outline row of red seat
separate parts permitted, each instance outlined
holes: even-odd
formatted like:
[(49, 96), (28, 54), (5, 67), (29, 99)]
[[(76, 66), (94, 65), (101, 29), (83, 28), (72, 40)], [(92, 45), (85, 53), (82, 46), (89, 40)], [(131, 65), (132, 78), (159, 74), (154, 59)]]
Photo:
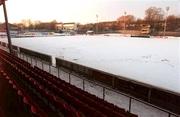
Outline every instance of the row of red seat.
[[(126, 115), (127, 114), (124, 109), (118, 108), (118, 107), (103, 100), (99, 98), (94, 95), (90, 95), (90, 94), (82, 90), (81, 89), (71, 85), (70, 87), (66, 87), (69, 85), (70, 85), (70, 84), (50, 74), (45, 71), (42, 70), (37, 67), (33, 68), (35, 69), (36, 73), (40, 74), (42, 76), (57, 86), (58, 86), (63, 89), (69, 92), (75, 96), (73, 97), (78, 97), (90, 106), (96, 107), (97, 108), (106, 114), (106, 115), (115, 116), (119, 114), (121, 115), (122, 113)], [(111, 113), (107, 113), (110, 111), (111, 111)]]
[[(42, 91), (46, 92), (48, 91), (44, 90), (46, 88), (42, 88), (42, 86), (38, 84), (38, 82), (33, 79), (35, 78), (30, 78), (29, 75), (28, 75), (20, 69), (18, 68), (23, 68), (26, 72), (30, 72), (30, 70), (26, 69), (25, 65), (22, 65), (16, 61), (17, 65), (12, 64), (12, 63), (7, 60), (2, 58), (2, 60), (5, 60), (2, 62), (6, 62), (7, 63), (5, 67), (4, 65), (4, 68), (7, 67), (5, 68), (9, 67), (8, 64), (14, 69), (10, 69), (14, 71), (19, 75), (17, 76), (20, 76), (18, 81), (22, 80), (27, 81), (29, 80), (30, 81), (26, 83), (31, 84), (31, 86), (33, 86), (32, 84), (34, 84), (34, 87), (32, 88), (37, 88), (37, 86), (42, 89)], [(66, 104), (61, 102), (60, 102), (58, 99), (56, 103), (59, 107), (58, 108), (59, 110), (61, 105), (61, 109), (65, 109), (62, 111), (65, 116), (68, 117), (78, 117), (74, 115), (76, 115), (76, 112), (74, 111), (73, 110), (70, 106)], [(50, 97), (50, 94), (43, 93), (46, 94), (46, 97)], [(29, 64), (28, 66), (30, 67)], [(28, 80), (26, 79), (29, 78)], [(65, 112), (68, 111), (70, 112)], [(9, 59), (11, 59), (10, 57)]]
[[(73, 97), (69, 94), (64, 91), (61, 91), (60, 93), (60, 89), (58, 89), (55, 85), (54, 88), (54, 89), (59, 92), (57, 93), (59, 93), (61, 97), (64, 96), (63, 98), (67, 100), (65, 101), (69, 100), (68, 101), (72, 103), (70, 104), (75, 104), (73, 105), (80, 109), (80, 111), (81, 111), (88, 116), (91, 116), (93, 114), (100, 116), (104, 115), (102, 114), (104, 113), (98, 113), (95, 109), (91, 108), (90, 107), (83, 104), (82, 103), (81, 101), (77, 100), (73, 100), (74, 97)], [(20, 67), (15, 67), (15, 69), (17, 69), (21, 67), (24, 67), (23, 69), (27, 72), (25, 73), (26, 72), (20, 71), (22, 70), (17, 70), (17, 72), (22, 72), (19, 75), (21, 74), (25, 76), (21, 76), (28, 79), (29, 76), (26, 74), (27, 73), (32, 74), (30, 75), (34, 77), (34, 80), (32, 80), (32, 78), (29, 79), (29, 81), (34, 81), (31, 83), (29, 82), (29, 84), (34, 85), (35, 88), (41, 87), (43, 87), (38, 84), (39, 81), (40, 82), (45, 86), (48, 86), (48, 84), (50, 88), (53, 88), (53, 87), (49, 85), (53, 85), (48, 81), (47, 81), (39, 76), (39, 75), (32, 72), (33, 68), (31, 67), (30, 66), (28, 70), (26, 67), (22, 66), (19, 66)], [(50, 92), (50, 90), (46, 91), (48, 90), (41, 90), (43, 91), (38, 91), (44, 94), (47, 94), (47, 92)], [(45, 95), (47, 96), (45, 97), (51, 97), (49, 96)], [(73, 116), (75, 115), (71, 115), (71, 117)], [(57, 98), (58, 97), (54, 98), (57, 99)], [(51, 94), (54, 95), (56, 94)], [(17, 66), (19, 65), (15, 65)], [(44, 91), (45, 93), (43, 93)], [(70, 112), (69, 114), (71, 114)], [(38, 79), (38, 82), (37, 81)]]
[(46, 113), (42, 110), (41, 109), (31, 98), (16, 82), (15, 80), (11, 79), (5, 71), (1, 69), (0, 72), (1, 77), (8, 81), (8, 82), (12, 87), (20, 98), (21, 98), (22, 102), (26, 105), (27, 109), (28, 107), (31, 112), (32, 112), (33, 116), (42, 117), (47, 117)]
[(39, 93), (41, 99), (45, 98), (52, 106), (51, 109), (55, 108), (56, 111), (60, 112), (64, 115), (70, 117), (75, 117), (86, 116), (93, 117), (91, 116), (105, 117), (109, 116), (110, 117), (137, 117), (136, 115), (126, 112), (125, 110), (111, 104), (101, 99), (82, 90), (48, 73), (36, 67), (33, 68), (30, 64), (22, 60), (15, 56), (11, 55), (6, 52), (1, 50), (1, 58), (6, 64), (8, 68), (6, 69), (14, 70), (17, 75), (18, 73), (19, 78), (16, 80), (21, 81), (28, 85), (33, 89), (34, 89), (38, 96)]

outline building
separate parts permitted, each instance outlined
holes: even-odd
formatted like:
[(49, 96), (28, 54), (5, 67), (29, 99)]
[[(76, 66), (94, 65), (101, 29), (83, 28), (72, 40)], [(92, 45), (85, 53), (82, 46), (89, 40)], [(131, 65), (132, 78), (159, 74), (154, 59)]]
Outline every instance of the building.
[[(13, 24), (9, 24), (10, 30), (11, 31), (18, 31), (19, 30), (18, 26), (17, 26)], [(6, 32), (6, 25), (7, 24), (4, 23), (0, 24), (0, 32)]]
[(148, 35), (151, 33), (150, 27), (152, 27), (148, 24), (142, 24), (141, 27), (141, 34)]
[[(13, 24), (9, 24), (9, 28), (10, 30), (11, 36), (13, 36), (17, 35), (20, 30), (21, 29), (17, 26)], [(5, 36), (6, 34), (6, 25), (7, 24), (4, 23), (0, 24), (0, 30), (1, 34)]]
[(58, 32), (63, 30), (63, 23), (57, 23), (55, 26), (56, 31), (58, 31)]
[(77, 24), (75, 23), (63, 23), (63, 30), (72, 30), (76, 31), (77, 29)]
[(70, 33), (68, 32), (72, 33), (73, 31), (73, 33), (77, 31), (78, 30), (78, 26), (77, 23), (71, 22), (69, 23), (57, 23), (56, 26), (56, 31), (59, 32), (63, 32)]

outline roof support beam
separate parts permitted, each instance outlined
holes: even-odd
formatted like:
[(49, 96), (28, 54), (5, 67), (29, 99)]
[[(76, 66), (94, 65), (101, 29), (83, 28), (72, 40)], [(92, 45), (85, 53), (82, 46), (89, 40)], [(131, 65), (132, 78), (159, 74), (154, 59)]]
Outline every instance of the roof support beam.
[(0, 5), (3, 5), (4, 17), (5, 19), (6, 29), (8, 41), (8, 45), (10, 53), (12, 54), (13, 53), (12, 46), (11, 38), (10, 33), (8, 19), (6, 7), (5, 0), (0, 0)]

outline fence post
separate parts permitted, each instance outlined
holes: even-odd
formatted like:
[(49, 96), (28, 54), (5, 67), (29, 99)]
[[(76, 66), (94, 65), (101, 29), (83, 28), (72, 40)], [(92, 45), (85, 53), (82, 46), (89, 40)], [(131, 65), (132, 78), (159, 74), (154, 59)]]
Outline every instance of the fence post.
[(24, 61), (24, 54), (22, 52), (22, 58)]
[(152, 101), (151, 100), (151, 89), (149, 89), (148, 92), (148, 102)]
[(105, 87), (103, 87), (103, 100), (105, 100)]
[(35, 64), (37, 67), (37, 59), (35, 57)]
[(26, 59), (26, 54), (24, 54), (24, 59), (26, 62), (27, 57)]
[(44, 70), (44, 68), (43, 61), (41, 59), (42, 65), (42, 70)]
[(31, 59), (30, 58), (31, 62), (31, 65), (33, 65), (32, 62), (32, 57), (30, 57)]
[(69, 82), (71, 85), (71, 78), (70, 75), (71, 77), (71, 72), (69, 72)]
[(49, 62), (49, 72), (51, 75), (51, 67)]
[(59, 69), (59, 67), (57, 67), (58, 73), (58, 78), (60, 78)]
[(27, 63), (28, 61), (28, 55), (26, 55)]
[(21, 53), (19, 51), (19, 58), (21, 58)]
[(83, 78), (83, 89), (85, 92), (85, 82)]
[(25, 62), (26, 60), (26, 55), (24, 54), (23, 53), (24, 57)]
[(24, 57), (24, 61), (26, 61), (26, 55), (24, 54), (23, 53)]
[(132, 100), (130, 96), (129, 103), (129, 112), (131, 112), (131, 100)]
[(112, 82), (112, 86), (115, 90), (115, 77), (113, 77)]

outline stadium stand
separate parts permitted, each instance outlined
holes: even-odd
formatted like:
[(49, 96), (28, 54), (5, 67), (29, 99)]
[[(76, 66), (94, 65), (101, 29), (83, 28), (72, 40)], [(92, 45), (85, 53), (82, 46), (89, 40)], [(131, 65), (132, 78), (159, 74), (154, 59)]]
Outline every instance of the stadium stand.
[(0, 76), (6, 80), (17, 95), (19, 100), (24, 104), (27, 109), (33, 116), (42, 117), (99, 117), (138, 117), (135, 115), (125, 111), (125, 110), (107, 102), (103, 100), (76, 87), (52, 75), (47, 72), (42, 70), (37, 67), (33, 67), (28, 63), (23, 60), (0, 49), (0, 63), (1, 61), (0, 70)]

